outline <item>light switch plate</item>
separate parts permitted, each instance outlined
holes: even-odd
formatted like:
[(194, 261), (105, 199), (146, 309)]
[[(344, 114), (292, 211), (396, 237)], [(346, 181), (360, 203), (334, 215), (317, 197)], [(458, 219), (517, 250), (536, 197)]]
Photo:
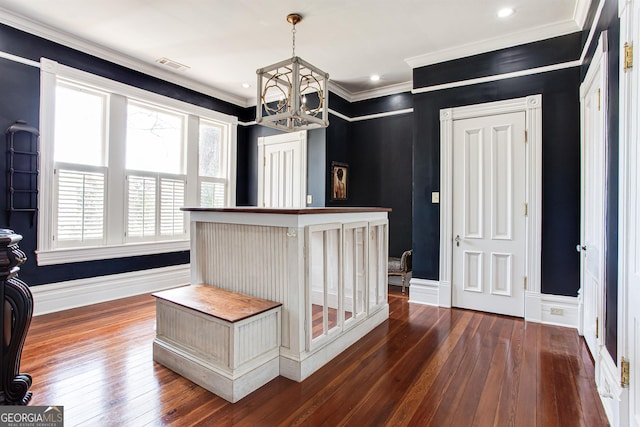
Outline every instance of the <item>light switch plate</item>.
[(311, 204), (312, 202), (312, 195), (307, 195), (306, 198), (306, 202), (307, 204)]
[(432, 192), (432, 203), (434, 204), (438, 204), (439, 202), (439, 192)]

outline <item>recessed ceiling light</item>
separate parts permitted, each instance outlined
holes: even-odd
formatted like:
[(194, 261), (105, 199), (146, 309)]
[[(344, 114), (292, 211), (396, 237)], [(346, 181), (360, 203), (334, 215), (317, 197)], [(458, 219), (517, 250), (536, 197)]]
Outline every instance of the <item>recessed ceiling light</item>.
[(500, 9), (497, 14), (499, 18), (505, 18), (510, 16), (514, 13), (514, 9), (512, 8), (502, 8), (504, 9)]
[(380, 76), (376, 74), (372, 75), (370, 77), (371, 82), (372, 81), (378, 81), (380, 80)]
[(250, 84), (248, 83), (242, 83), (242, 87), (246, 89), (250, 88)]

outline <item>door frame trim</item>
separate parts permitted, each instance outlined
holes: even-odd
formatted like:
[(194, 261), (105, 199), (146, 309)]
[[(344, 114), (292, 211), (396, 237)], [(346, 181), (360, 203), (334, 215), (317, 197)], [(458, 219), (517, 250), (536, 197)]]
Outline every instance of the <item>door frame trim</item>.
[(265, 146), (270, 145), (289, 142), (292, 138), (292, 135), (298, 135), (300, 146), (300, 158), (301, 164), (299, 181), (300, 183), (300, 190), (299, 199), (301, 203), (300, 207), (306, 207), (307, 180), (307, 130), (297, 132), (285, 133), (258, 138), (258, 173), (257, 204), (260, 208), (264, 202), (264, 178), (265, 160), (259, 161), (265, 158)]
[(542, 181), (542, 94), (507, 100), (440, 110), (440, 231), (440, 257), (438, 293), (438, 306), (451, 307), (452, 301), (452, 252), (453, 248), (452, 237), (453, 209), (453, 124), (455, 120), (517, 112), (525, 112), (525, 128), (527, 136), (525, 151), (526, 162), (525, 183), (525, 197), (528, 204), (528, 214), (525, 219), (525, 274), (527, 278), (527, 287), (525, 291), (524, 314), (526, 320), (539, 322), (543, 322), (541, 290), (541, 235)]

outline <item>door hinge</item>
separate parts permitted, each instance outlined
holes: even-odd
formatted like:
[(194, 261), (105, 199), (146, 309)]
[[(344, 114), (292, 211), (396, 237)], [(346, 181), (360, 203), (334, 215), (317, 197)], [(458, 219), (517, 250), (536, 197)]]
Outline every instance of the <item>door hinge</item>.
[(622, 387), (629, 386), (630, 376), (630, 367), (629, 360), (628, 360), (623, 357), (621, 359), (621, 385)]
[(524, 132), (524, 142), (527, 143), (528, 141), (528, 134), (526, 129)]
[(624, 45), (624, 59), (623, 68), (624, 72), (626, 72), (633, 67), (633, 46), (626, 42)]
[(602, 89), (598, 88), (598, 111), (602, 110), (601, 109), (601, 90)]
[(266, 157), (267, 156), (263, 157), (263, 166), (267, 167), (266, 166)]
[(596, 317), (596, 327), (595, 334), (597, 340), (599, 337), (599, 319), (600, 318)]
[(526, 291), (527, 287), (527, 278), (525, 275), (523, 279), (524, 284), (524, 288)]
[(524, 216), (528, 216), (528, 203), (524, 203), (523, 211), (524, 215)]

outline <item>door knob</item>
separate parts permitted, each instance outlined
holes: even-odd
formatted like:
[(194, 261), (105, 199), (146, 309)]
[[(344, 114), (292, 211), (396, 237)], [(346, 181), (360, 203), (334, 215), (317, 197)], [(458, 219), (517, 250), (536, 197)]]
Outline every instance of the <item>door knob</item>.
[(576, 251), (579, 252), (586, 251), (587, 249), (586, 245), (582, 245), (582, 247), (580, 244), (576, 245)]
[(454, 240), (455, 240), (457, 248), (458, 246), (459, 248), (460, 244), (461, 239), (459, 235), (457, 235)]

